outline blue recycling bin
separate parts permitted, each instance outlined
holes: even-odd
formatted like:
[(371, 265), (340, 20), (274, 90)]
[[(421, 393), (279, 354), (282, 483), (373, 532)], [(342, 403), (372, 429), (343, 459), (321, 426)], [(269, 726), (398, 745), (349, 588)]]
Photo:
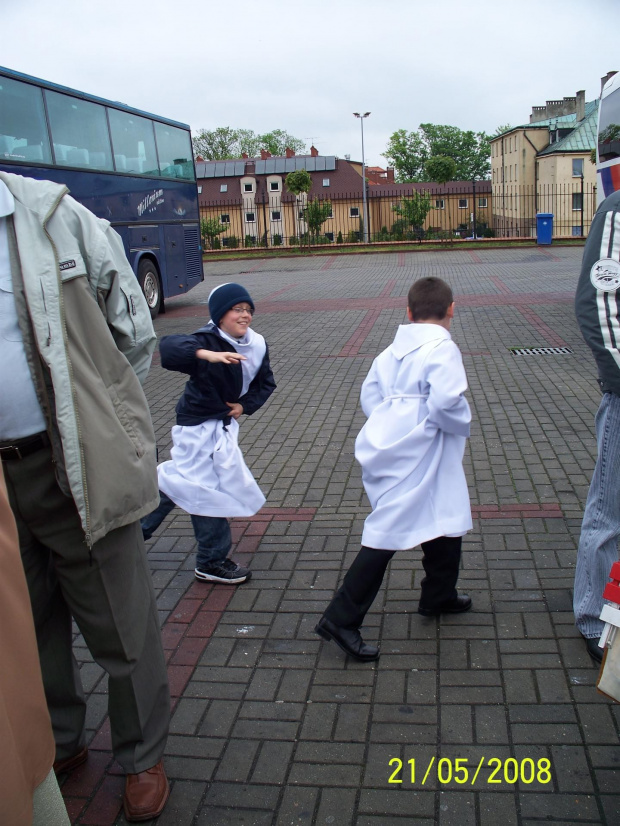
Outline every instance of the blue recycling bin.
[(553, 213), (537, 213), (536, 217), (537, 225), (537, 245), (549, 245), (552, 243), (553, 225)]

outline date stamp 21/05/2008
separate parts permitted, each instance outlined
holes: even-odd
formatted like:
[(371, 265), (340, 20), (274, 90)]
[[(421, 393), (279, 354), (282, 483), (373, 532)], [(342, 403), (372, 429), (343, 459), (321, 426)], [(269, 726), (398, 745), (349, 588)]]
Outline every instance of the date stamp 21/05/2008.
[[(412, 785), (420, 782), (422, 786), (436, 778), (440, 784), (448, 784), (453, 782), (463, 785), (475, 785), (477, 781), (482, 784), (500, 784), (513, 785), (517, 783), (530, 784), (534, 782), (546, 784), (552, 781), (551, 764), (549, 758), (540, 758), (536, 760), (527, 757), (520, 760), (511, 757), (506, 759), (481, 757), (478, 763), (469, 765), (469, 760), (465, 758), (452, 759), (445, 757), (437, 759), (433, 756), (428, 763), (417, 765), (415, 757), (404, 761), (396, 757), (390, 759), (388, 764), (392, 771), (388, 780), (388, 784), (401, 784), (406, 783)], [(486, 777), (478, 779), (479, 773), (485, 765), (492, 771)]]

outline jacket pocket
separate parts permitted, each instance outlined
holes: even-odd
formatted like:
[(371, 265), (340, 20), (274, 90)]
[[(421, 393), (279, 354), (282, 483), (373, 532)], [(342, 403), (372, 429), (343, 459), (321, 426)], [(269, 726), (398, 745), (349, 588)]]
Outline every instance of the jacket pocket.
[(87, 274), (87, 269), (84, 261), (79, 251), (73, 252), (59, 252), (58, 265), (60, 271), (61, 281), (65, 283), (79, 277), (85, 277)]
[(141, 458), (146, 453), (146, 447), (139, 432), (134, 425), (131, 413), (126, 405), (119, 396), (114, 386), (109, 386), (107, 389), (117, 417), (121, 425), (134, 446), (138, 458)]

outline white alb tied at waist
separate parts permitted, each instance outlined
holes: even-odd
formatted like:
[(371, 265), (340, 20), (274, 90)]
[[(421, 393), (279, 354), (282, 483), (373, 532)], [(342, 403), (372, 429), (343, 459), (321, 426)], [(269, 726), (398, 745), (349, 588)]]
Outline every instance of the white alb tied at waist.
[(158, 465), (159, 488), (170, 497), (175, 504), (190, 514), (207, 516), (230, 517), (251, 516), (258, 512), (266, 500), (245, 462), (238, 444), (238, 423), (233, 418), (225, 428), (220, 420), (208, 420), (198, 426), (173, 426), (172, 431), (173, 444), (170, 461)]

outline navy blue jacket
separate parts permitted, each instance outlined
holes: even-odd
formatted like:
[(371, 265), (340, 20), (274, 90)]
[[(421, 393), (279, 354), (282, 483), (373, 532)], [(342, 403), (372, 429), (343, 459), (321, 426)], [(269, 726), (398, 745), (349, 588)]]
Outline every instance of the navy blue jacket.
[(598, 379), (602, 391), (620, 395), (620, 290), (617, 286), (617, 280), (605, 291), (603, 279), (600, 288), (595, 287), (591, 279), (592, 268), (600, 259), (613, 258), (617, 261), (620, 229), (620, 191), (613, 193), (602, 202), (594, 217), (585, 246), (581, 272), (576, 292), (575, 303), (576, 316), (583, 336), (593, 353), (598, 367)]
[(230, 409), (225, 402), (237, 402), (242, 405), (245, 414), (250, 415), (262, 406), (276, 388), (267, 350), (258, 372), (245, 394), (241, 396), (243, 380), (241, 363), (232, 364), (212, 363), (196, 357), (196, 350), (201, 349), (216, 351), (236, 352), (235, 348), (216, 333), (202, 329), (190, 335), (165, 335), (160, 342), (161, 363), (163, 368), (186, 373), (190, 377), (176, 406), (177, 424), (184, 426), (195, 426), (209, 419), (230, 420)]

